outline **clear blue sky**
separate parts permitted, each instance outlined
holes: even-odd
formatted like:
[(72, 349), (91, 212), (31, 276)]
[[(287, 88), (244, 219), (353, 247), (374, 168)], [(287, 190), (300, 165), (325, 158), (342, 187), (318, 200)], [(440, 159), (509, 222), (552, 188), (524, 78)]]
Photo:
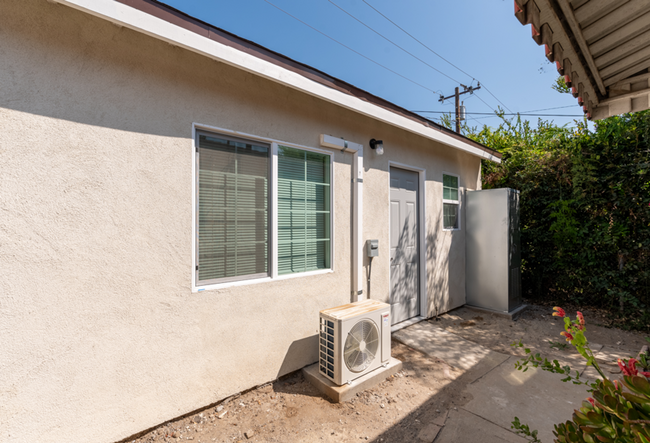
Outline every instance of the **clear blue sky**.
[[(478, 80), (485, 88), (463, 97), (471, 126), (499, 125), (499, 117), (474, 114), (491, 112), (499, 106), (518, 112), (564, 107), (540, 112), (544, 114), (584, 115), (572, 95), (557, 93), (550, 88), (558, 76), (555, 66), (546, 61), (543, 49), (532, 40), (530, 26), (522, 26), (515, 17), (512, 0), (305, 0), (162, 0), (167, 4), (195, 17), (318, 69), (410, 110), (454, 112), (453, 99), (441, 104), (438, 100), (440, 94), (451, 95), (458, 83), (476, 86)], [(574, 125), (573, 117), (541, 117), (559, 124)], [(269, 2), (357, 52), (344, 47), (273, 6)], [(373, 7), (431, 49), (426, 48), (376, 12)], [(343, 9), (377, 32), (368, 28), (334, 5)], [(536, 127), (538, 117), (526, 117)], [(438, 119), (440, 114), (423, 114), (432, 119)], [(402, 47), (420, 60), (406, 53), (395, 45)]]

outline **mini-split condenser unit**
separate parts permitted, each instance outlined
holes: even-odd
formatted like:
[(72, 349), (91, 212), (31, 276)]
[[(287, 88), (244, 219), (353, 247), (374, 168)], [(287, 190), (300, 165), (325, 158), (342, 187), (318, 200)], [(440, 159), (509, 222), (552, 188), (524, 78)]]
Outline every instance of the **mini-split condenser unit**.
[(319, 363), (319, 372), (337, 385), (350, 384), (356, 379), (382, 366), (387, 365), (391, 357), (391, 334), (390, 305), (374, 300), (367, 300), (320, 311)]

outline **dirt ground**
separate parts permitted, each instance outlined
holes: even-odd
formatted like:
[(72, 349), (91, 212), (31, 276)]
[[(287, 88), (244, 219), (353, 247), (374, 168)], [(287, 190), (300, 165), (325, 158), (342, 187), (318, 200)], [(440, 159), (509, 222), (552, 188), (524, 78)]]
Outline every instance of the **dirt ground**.
[[(190, 441), (203, 443), (216, 442), (352, 442), (367, 441), (391, 443), (428, 441), (426, 428), (429, 423), (443, 423), (449, 410), (467, 403), (472, 398), (464, 391), (468, 381), (463, 376), (463, 371), (452, 367), (440, 359), (431, 358), (393, 340), (392, 354), (403, 362), (403, 370), (345, 403), (337, 404), (331, 402), (307, 382), (299, 371), (280, 380), (229, 398), (219, 404), (192, 415), (163, 424), (150, 432), (128, 441), (132, 443), (154, 443)], [(516, 321), (466, 308), (460, 308), (430, 321), (436, 325), (495, 351), (513, 355), (523, 355), (523, 351), (509, 345), (520, 340), (535, 351), (579, 368), (581, 360), (570, 345), (563, 348), (564, 338), (558, 334), (563, 330), (562, 322), (551, 315), (551, 308), (532, 306)], [(646, 342), (643, 334), (598, 326), (607, 322), (595, 312), (583, 312), (587, 320), (589, 342), (634, 355)], [(619, 371), (614, 361), (602, 361), (604, 367), (613, 374)], [(550, 342), (561, 343), (552, 347)], [(606, 356), (603, 360), (614, 360)]]

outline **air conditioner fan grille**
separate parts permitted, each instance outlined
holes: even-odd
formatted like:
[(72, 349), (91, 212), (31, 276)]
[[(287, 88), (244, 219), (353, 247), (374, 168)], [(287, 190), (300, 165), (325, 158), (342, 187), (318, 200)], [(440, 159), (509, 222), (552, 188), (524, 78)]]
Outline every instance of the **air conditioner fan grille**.
[(370, 320), (361, 320), (352, 327), (346, 338), (344, 348), (344, 361), (349, 370), (353, 372), (361, 372), (368, 368), (373, 361), (379, 348), (379, 336), (378, 329), (374, 322)]

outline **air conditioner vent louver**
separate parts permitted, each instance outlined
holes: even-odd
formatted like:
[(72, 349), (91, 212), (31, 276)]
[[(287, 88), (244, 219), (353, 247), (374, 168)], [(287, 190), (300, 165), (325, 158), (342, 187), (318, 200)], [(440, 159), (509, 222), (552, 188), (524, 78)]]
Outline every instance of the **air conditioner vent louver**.
[(377, 327), (371, 320), (362, 320), (355, 324), (348, 334), (345, 342), (344, 351), (344, 360), (347, 367), (354, 372), (361, 372), (367, 368), (373, 361), (379, 347), (379, 337)]
[(388, 363), (390, 359), (390, 344), (391, 340), (390, 331), (390, 305), (374, 300), (367, 300), (321, 311), (319, 326), (319, 372), (323, 375), (339, 385), (350, 383), (356, 379)]
[(332, 378), (334, 377), (334, 329), (334, 322), (325, 320), (321, 316), (320, 321), (320, 330), (319, 361), (321, 373), (325, 374)]

